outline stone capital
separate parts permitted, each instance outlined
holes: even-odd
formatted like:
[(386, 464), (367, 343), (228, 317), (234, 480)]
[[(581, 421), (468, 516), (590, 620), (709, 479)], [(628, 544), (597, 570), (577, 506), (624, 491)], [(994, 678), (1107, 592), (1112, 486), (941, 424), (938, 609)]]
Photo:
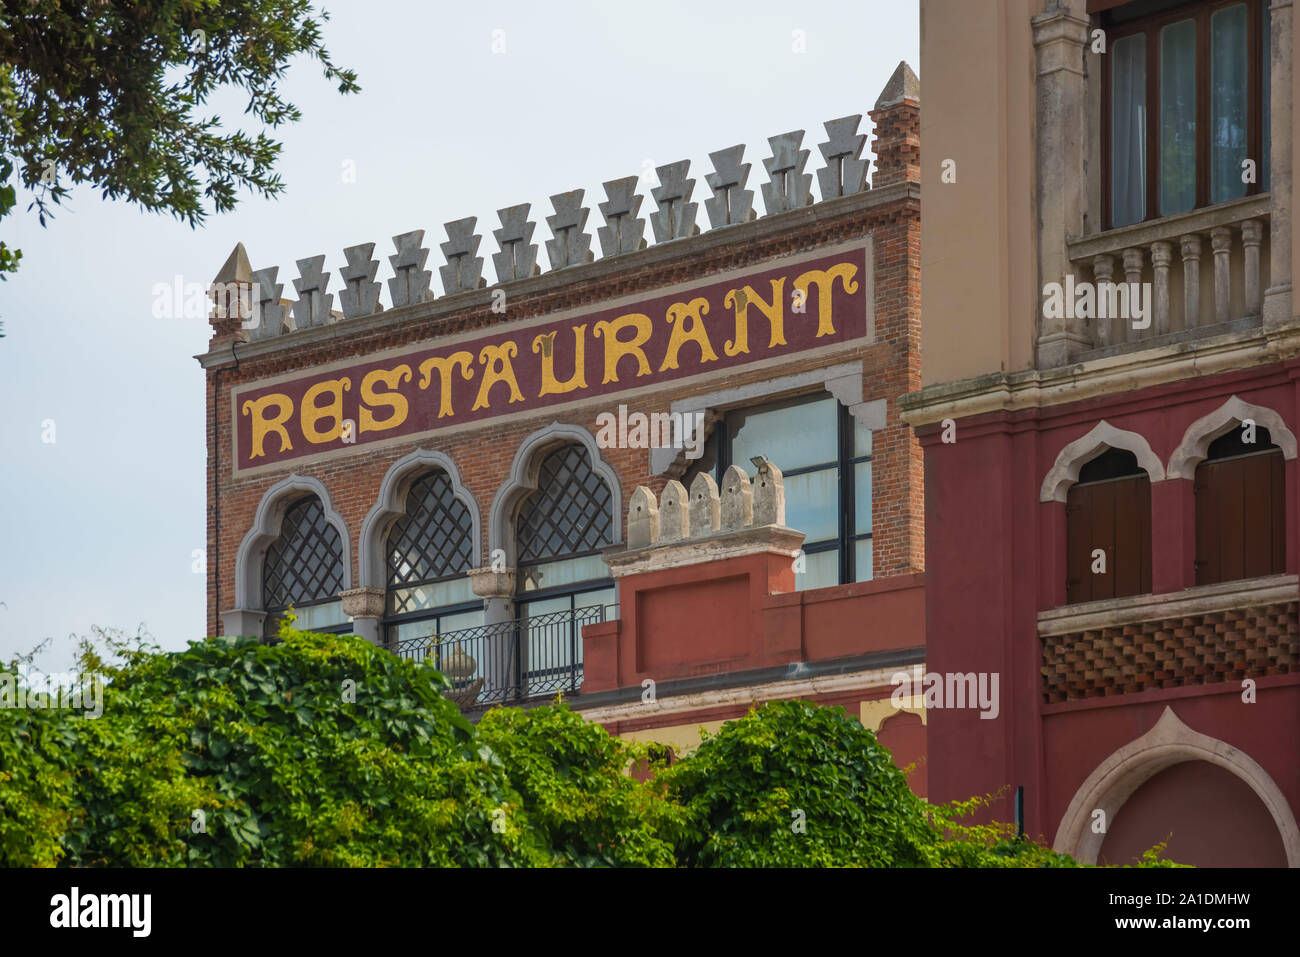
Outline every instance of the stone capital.
[(480, 598), (511, 598), (515, 591), (516, 569), (495, 570), (490, 567), (469, 569), (468, 575), (473, 593)]
[(223, 634), (233, 636), (249, 636), (262, 637), (267, 616), (265, 611), (237, 608), (221, 612), (222, 630)]
[(376, 588), (360, 587), (344, 590), (339, 593), (344, 614), (355, 619), (364, 618), (370, 618), (377, 619), (383, 617), (385, 593), (384, 589)]

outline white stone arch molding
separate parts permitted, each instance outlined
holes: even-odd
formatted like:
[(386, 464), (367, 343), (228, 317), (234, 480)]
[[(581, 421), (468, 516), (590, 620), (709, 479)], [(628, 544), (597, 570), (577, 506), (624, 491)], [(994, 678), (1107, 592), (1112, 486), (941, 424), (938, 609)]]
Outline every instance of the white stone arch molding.
[(1253, 420), (1257, 425), (1269, 431), (1272, 442), (1281, 449), (1286, 460), (1294, 460), (1297, 456), (1297, 438), (1275, 410), (1249, 403), (1234, 395), (1216, 410), (1194, 421), (1187, 429), (1180, 444), (1171, 456), (1167, 473), (1170, 478), (1194, 479), (1197, 467), (1207, 457), (1209, 445), (1247, 419)]
[(1284, 847), (1289, 867), (1300, 867), (1300, 831), (1288, 801), (1266, 770), (1242, 751), (1222, 741), (1195, 731), (1182, 722), (1168, 705), (1159, 720), (1147, 733), (1115, 751), (1093, 771), (1076, 792), (1062, 819), (1053, 843), (1054, 850), (1068, 854), (1085, 863), (1095, 864), (1106, 834), (1093, 832), (1094, 811), (1104, 811), (1107, 829), (1123, 805), (1144, 783), (1168, 767), (1189, 761), (1206, 761), (1228, 771), (1244, 781), (1264, 804), (1277, 828)]
[(503, 549), (508, 567), (516, 566), (517, 552), (513, 525), (519, 504), (537, 485), (541, 460), (546, 452), (560, 445), (575, 442), (582, 445), (590, 456), (594, 470), (610, 489), (613, 514), (611, 544), (621, 544), (623, 511), (621, 480), (616, 470), (603, 459), (594, 437), (587, 429), (576, 425), (555, 422), (532, 433), (522, 441), (517, 449), (509, 474), (495, 495), (490, 509), (489, 526), (489, 553)]
[(445, 472), (450, 480), (454, 497), (466, 506), (471, 518), (471, 544), (475, 563), (482, 559), (481, 517), (477, 501), (463, 482), (454, 461), (443, 452), (429, 449), (417, 449), (394, 463), (382, 479), (377, 501), (367, 515), (361, 527), (358, 546), (359, 587), (383, 589), (387, 587), (385, 549), (388, 534), (397, 518), (404, 515), (407, 495), (412, 484), (425, 474), (437, 470)]
[(326, 487), (317, 478), (292, 474), (268, 488), (260, 502), (251, 527), (240, 544), (236, 558), (235, 602), (238, 610), (262, 610), (261, 578), (266, 550), (279, 536), (285, 511), (290, 504), (308, 493), (313, 494), (320, 500), (327, 520), (339, 533), (343, 550), (343, 591), (352, 588), (351, 541), (344, 519), (334, 508)]
[(1065, 502), (1069, 488), (1077, 482), (1081, 467), (1107, 449), (1121, 449), (1134, 453), (1140, 468), (1147, 472), (1152, 483), (1163, 481), (1166, 476), (1164, 466), (1145, 438), (1138, 433), (1119, 429), (1102, 420), (1086, 434), (1063, 447), (1043, 481), (1040, 492), (1040, 502)]

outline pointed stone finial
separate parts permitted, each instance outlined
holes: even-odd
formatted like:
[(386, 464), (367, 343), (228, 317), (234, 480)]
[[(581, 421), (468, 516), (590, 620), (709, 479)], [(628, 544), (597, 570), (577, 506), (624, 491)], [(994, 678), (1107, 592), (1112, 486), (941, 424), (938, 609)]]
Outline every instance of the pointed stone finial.
[(498, 280), (502, 283), (538, 275), (540, 270), (536, 263), (538, 247), (531, 240), (536, 224), (527, 219), (532, 204), (525, 203), (497, 210), (502, 227), (492, 232), (501, 251), (492, 256)]
[(678, 480), (670, 480), (666, 485), (661, 499), (660, 514), (660, 541), (664, 543), (684, 540), (690, 536), (689, 503), (685, 487)]
[(813, 176), (803, 172), (811, 151), (800, 148), (805, 130), (798, 130), (768, 138), (773, 153), (772, 157), (763, 161), (769, 176), (769, 183), (761, 185), (767, 215), (803, 207), (812, 204), (811, 187)]
[(636, 193), (637, 176), (621, 178), (603, 183), (607, 201), (597, 205), (607, 225), (597, 228), (603, 256), (610, 257), (645, 248), (646, 242), (644, 238), (645, 219), (636, 217), (644, 198)]
[(732, 464), (725, 472), (720, 493), (721, 530), (736, 530), (750, 526), (753, 522), (753, 498), (750, 478), (740, 466)]
[(288, 320), (281, 299), (283, 285), (276, 282), (278, 274), (278, 265), (252, 272), (258, 321), (249, 331), (250, 342), (277, 336), (293, 329), (292, 320)]
[(866, 180), (870, 159), (860, 159), (868, 136), (857, 133), (862, 119), (861, 113), (823, 122), (829, 141), (818, 145), (827, 165), (817, 172), (822, 200), (853, 194), (866, 190)]
[(382, 287), (381, 283), (373, 281), (379, 267), (378, 259), (372, 259), (375, 243), (366, 243), (345, 248), (344, 253), (347, 264), (340, 270), (345, 286), (339, 296), (344, 318), (348, 319), (366, 316), (382, 310), (379, 304), (379, 298)]
[(463, 219), (443, 224), (450, 241), (440, 244), (440, 248), (448, 264), (439, 269), (446, 296), (467, 290), (483, 288), (487, 283), (481, 274), (485, 259), (476, 255), (482, 238), (474, 232), (477, 217), (468, 217)]
[(326, 292), (330, 273), (323, 272), (324, 254), (296, 261), (300, 277), (292, 282), (299, 296), (293, 307), (295, 329), (300, 330), (333, 323), (332, 307), (333, 295)]
[(253, 281), (251, 268), (245, 248), (242, 242), (238, 242), (216, 276), (213, 280), (214, 284), (230, 283), (234, 282), (243, 283), (249, 283)]
[(661, 185), (650, 190), (659, 210), (649, 217), (657, 244), (698, 234), (699, 229), (696, 223), (698, 204), (690, 202), (695, 183), (694, 178), (687, 178), (690, 160), (684, 160), (655, 168)]
[(696, 537), (705, 536), (717, 531), (720, 527), (720, 499), (717, 484), (708, 472), (699, 472), (690, 485), (690, 502), (689, 511), (691, 532)]
[(706, 175), (706, 182), (713, 191), (714, 197), (704, 202), (713, 228), (751, 221), (757, 216), (752, 208), (754, 191), (743, 189), (752, 164), (742, 163), (744, 144), (739, 145), (710, 153), (710, 158), (714, 165), (715, 172)]
[(630, 500), (628, 515), (628, 535), (627, 544), (628, 548), (648, 547), (658, 541), (660, 533), (659, 511), (655, 495), (648, 487), (638, 485)]
[(875, 103), (874, 110), (881, 110), (901, 103), (905, 100), (910, 100), (920, 104), (920, 84), (917, 76), (905, 61), (901, 61)]
[(388, 280), (391, 301), (394, 308), (424, 302), (433, 299), (430, 289), (432, 271), (424, 269), (430, 250), (423, 247), (424, 230), (417, 229), (392, 237), (396, 253), (388, 257), (395, 276)]
[(591, 210), (582, 205), (585, 190), (577, 189), (549, 197), (556, 213), (545, 218), (554, 238), (545, 242), (552, 270), (594, 261), (594, 254), (590, 251), (591, 235), (583, 231)]
[(753, 486), (753, 517), (755, 525), (785, 525), (785, 503), (783, 483), (783, 475), (780, 469), (764, 457), (758, 456), (750, 460), (758, 467)]

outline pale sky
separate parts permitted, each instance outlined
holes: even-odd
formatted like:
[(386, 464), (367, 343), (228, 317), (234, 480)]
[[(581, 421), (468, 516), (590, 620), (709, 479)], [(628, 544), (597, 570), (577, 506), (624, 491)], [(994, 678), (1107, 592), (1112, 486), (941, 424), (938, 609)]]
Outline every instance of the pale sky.
[[(275, 202), (242, 193), (238, 208), (197, 230), (78, 189), (45, 230), (24, 209), (31, 198), (20, 189), (17, 213), (3, 220), (3, 239), (24, 252), (21, 270), (0, 285), (0, 603), (0, 661), (54, 638), (38, 665), (54, 671), (70, 666), (74, 639), (96, 625), (147, 629), (164, 648), (179, 649), (205, 635), (205, 575), (194, 572), (194, 552), (205, 547), (206, 469), (204, 375), (193, 356), (204, 352), (211, 331), (203, 318), (154, 318), (153, 289), (158, 283), (208, 284), (238, 241), (244, 242), (254, 269), (276, 264), (289, 297), (297, 259), (324, 253), (337, 308), (344, 246), (374, 241), (387, 305), (393, 235), (423, 227), (438, 295), (444, 222), (475, 215), (489, 284), (498, 208), (530, 201), (543, 270), (551, 194), (584, 187), (595, 253), (604, 182), (689, 157), (702, 230), (709, 152), (743, 142), (759, 212), (768, 136), (804, 128), (809, 172), (821, 167), (822, 122), (845, 115), (868, 112), (901, 59), (919, 72), (918, 0), (745, 0), (626, 2), (465, 3), (329, 0), (324, 38), (337, 64), (357, 70), (362, 93), (343, 98), (305, 58), (293, 62), (282, 88), (304, 119), (273, 134), (285, 144), (277, 168), (288, 188)], [(212, 105), (232, 129), (242, 118), (242, 97), (226, 97)], [(642, 216), (653, 211), (653, 172), (641, 184)]]

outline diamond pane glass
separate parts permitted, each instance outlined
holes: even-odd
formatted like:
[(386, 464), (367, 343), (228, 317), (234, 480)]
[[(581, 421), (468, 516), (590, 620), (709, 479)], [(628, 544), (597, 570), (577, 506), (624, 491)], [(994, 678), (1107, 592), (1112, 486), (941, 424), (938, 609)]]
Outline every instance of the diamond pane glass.
[(451, 482), (445, 472), (435, 470), (414, 483), (407, 494), (405, 514), (394, 523), (387, 541), (387, 581), (390, 588), (423, 583), (462, 574), (471, 567), (473, 559), (472, 520), (467, 506), (454, 496)]
[(537, 490), (523, 503), (517, 522), (516, 531), (520, 563), (592, 551), (611, 542), (612, 513), (610, 489), (593, 470), (586, 450), (579, 445), (566, 445), (548, 454), (540, 464)]
[(292, 504), (285, 512), (280, 537), (268, 548), (263, 573), (263, 608), (275, 610), (336, 598), (343, 584), (342, 546), (340, 534), (327, 520), (321, 502), (314, 496), (309, 496)]

